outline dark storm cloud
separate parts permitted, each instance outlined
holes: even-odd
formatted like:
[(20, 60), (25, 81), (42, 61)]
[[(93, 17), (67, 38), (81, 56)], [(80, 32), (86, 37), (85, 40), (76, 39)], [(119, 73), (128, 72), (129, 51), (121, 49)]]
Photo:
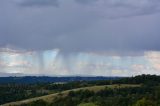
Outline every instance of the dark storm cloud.
[[(160, 50), (159, 34), (160, 20), (159, 21), (160, 15), (159, 13), (160, 9), (160, 1), (156, 0), (122, 0), (124, 1), (116, 0), (75, 0), (58, 0), (12, 0), (2, 0), (0, 3), (0, 47), (6, 47), (7, 45), (11, 45), (15, 47), (24, 49), (45, 50), (57, 48), (64, 52), (68, 52), (95, 51), (137, 51), (156, 50)], [(53, 6), (57, 6), (60, 5), (58, 9)], [(14, 5), (16, 3), (21, 6)], [(39, 7), (41, 8), (32, 8), (33, 7)], [(83, 5), (84, 4), (91, 4), (89, 5)], [(24, 8), (27, 6), (29, 8)], [(82, 5), (79, 5), (80, 2)]]
[(21, 0), (17, 2), (19, 3), (18, 4), (22, 6), (30, 7), (37, 6), (35, 7), (39, 6), (37, 7), (44, 6), (57, 6), (55, 7), (59, 6), (59, 1), (57, 0)]
[[(99, 10), (103, 9), (103, 12), (107, 14), (106, 15), (102, 15), (105, 17), (111, 19), (117, 19), (127, 17), (139, 16), (144, 15), (154, 14), (160, 11), (159, 4), (160, 6), (160, 1), (156, 0), (140, 0), (142, 1), (134, 0), (122, 0), (124, 1), (116, 0), (105, 0), (107, 1), (103, 0), (74, 0), (78, 3), (83, 4), (88, 4), (95, 3), (99, 5), (99, 7), (93, 7)], [(103, 7), (100, 7), (101, 6)]]

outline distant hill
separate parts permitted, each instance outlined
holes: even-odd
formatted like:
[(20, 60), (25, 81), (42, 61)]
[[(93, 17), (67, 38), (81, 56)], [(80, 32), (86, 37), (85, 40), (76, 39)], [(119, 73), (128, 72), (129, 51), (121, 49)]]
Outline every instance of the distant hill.
[(26, 76), (24, 77), (0, 77), (0, 84), (7, 83), (25, 83), (23, 84), (27, 83), (25, 84), (34, 83), (45, 83), (52, 82), (50, 83), (54, 82), (52, 83), (57, 82), (63, 82), (78, 81), (88, 81), (103, 80), (116, 80), (121, 78), (123, 77), (82, 77), (78, 76), (72, 77), (55, 77), (39, 76), (40, 77), (36, 76)]
[(13, 76), (27, 76), (25, 74), (19, 73), (10, 73), (0, 72), (0, 77), (4, 77)]

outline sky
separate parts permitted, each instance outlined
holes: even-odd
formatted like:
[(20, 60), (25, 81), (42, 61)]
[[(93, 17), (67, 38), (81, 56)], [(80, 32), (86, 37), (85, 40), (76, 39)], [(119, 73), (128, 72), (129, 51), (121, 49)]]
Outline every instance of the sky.
[(160, 75), (160, 29), (160, 0), (85, 0), (0, 0), (0, 76), (17, 75), (36, 75), (59, 76), (81, 75), (84, 76), (131, 76), (142, 74), (155, 74)]

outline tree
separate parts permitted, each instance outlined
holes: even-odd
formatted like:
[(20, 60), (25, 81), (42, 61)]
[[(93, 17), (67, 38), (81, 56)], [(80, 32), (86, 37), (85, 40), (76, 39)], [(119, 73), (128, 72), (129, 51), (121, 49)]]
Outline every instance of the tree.
[(143, 99), (138, 100), (135, 105), (132, 106), (155, 106), (155, 105), (152, 101), (148, 100), (145, 99), (145, 98), (141, 98)]

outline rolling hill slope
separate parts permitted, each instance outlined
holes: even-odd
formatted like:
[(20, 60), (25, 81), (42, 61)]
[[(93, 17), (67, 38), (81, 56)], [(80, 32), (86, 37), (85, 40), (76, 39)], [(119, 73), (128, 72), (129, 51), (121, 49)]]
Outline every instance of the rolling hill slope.
[(74, 89), (68, 90), (58, 93), (56, 93), (44, 96), (33, 98), (20, 101), (14, 102), (9, 103), (1, 105), (2, 106), (20, 106), (21, 104), (25, 104), (35, 101), (39, 100), (43, 100), (49, 102), (51, 102), (55, 98), (61, 95), (62, 96), (67, 96), (67, 94), (71, 91), (86, 90), (94, 91), (95, 92), (105, 89), (107, 87), (112, 88), (116, 88), (121, 87), (119, 88), (134, 87), (140, 87), (140, 85), (127, 84), (123, 84), (119, 85), (115, 84), (116, 85), (108, 85), (96, 86), (86, 87)]

